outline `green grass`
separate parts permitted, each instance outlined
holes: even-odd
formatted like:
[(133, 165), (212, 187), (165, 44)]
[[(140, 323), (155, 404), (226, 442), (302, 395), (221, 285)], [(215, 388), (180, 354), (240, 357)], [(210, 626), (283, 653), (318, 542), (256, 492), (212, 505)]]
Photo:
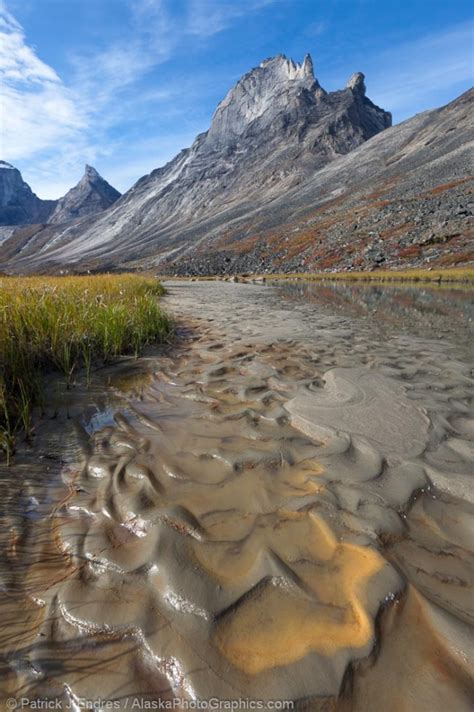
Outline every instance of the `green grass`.
[(109, 361), (122, 354), (138, 355), (148, 343), (164, 341), (171, 332), (171, 322), (157, 302), (165, 290), (157, 279), (137, 275), (123, 274), (73, 277), (0, 277), (0, 446), (9, 461), (19, 434), (29, 437), (31, 433), (32, 409), (43, 402), (43, 384), (45, 375), (52, 372), (62, 373), (68, 388), (81, 371), (88, 383), (93, 366)]

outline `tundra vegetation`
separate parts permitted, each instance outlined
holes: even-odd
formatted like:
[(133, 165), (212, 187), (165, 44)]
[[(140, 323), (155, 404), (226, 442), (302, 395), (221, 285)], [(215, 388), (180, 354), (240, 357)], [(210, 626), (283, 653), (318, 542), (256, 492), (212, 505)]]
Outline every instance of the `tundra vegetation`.
[(329, 282), (334, 281), (384, 283), (405, 283), (409, 286), (416, 284), (445, 284), (451, 286), (459, 285), (465, 288), (471, 288), (474, 284), (474, 266), (468, 265), (459, 267), (435, 269), (419, 268), (384, 270), (378, 269), (371, 271), (298, 272), (286, 272), (242, 273), (218, 275), (178, 276), (174, 275), (162, 276), (167, 279), (199, 281), (214, 280), (235, 281), (278, 281), (282, 280), (293, 281), (318, 281)]
[(172, 323), (160, 306), (159, 299), (164, 293), (164, 288), (156, 278), (130, 274), (48, 277), (0, 277), (0, 447), (9, 461), (19, 434), (30, 437), (32, 430), (32, 411), (35, 406), (41, 407), (44, 402), (44, 383), (49, 374), (62, 374), (68, 388), (79, 375), (89, 382), (92, 369), (123, 354), (138, 355), (147, 344), (167, 340), (172, 330)]
[(313, 281), (329, 281), (340, 280), (348, 282), (354, 281), (365, 282), (384, 282), (429, 283), (461, 283), (465, 285), (474, 283), (474, 266), (467, 266), (441, 269), (413, 268), (409, 269), (385, 270), (343, 272), (285, 273), (264, 275), (268, 279), (297, 279)]

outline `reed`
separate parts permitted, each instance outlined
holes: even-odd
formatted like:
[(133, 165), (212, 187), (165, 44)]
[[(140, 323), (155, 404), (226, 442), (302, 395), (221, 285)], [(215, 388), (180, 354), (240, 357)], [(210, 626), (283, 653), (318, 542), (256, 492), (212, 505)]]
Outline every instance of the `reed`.
[[(380, 282), (432, 283), (453, 283), (472, 284), (474, 280), (474, 266), (468, 266), (449, 268), (419, 268), (384, 270), (379, 269), (371, 271), (351, 272), (283, 273), (268, 274), (262, 275), (269, 280), (339, 281), (350, 282)], [(259, 276), (251, 275), (255, 278)]]
[(153, 278), (130, 274), (50, 277), (0, 277), (0, 446), (9, 461), (19, 434), (29, 437), (31, 431), (32, 409), (43, 402), (43, 379), (48, 372), (63, 373), (68, 388), (81, 371), (88, 382), (94, 365), (109, 361), (122, 354), (138, 355), (148, 343), (164, 341), (171, 332), (171, 322), (159, 305), (159, 297), (163, 295), (164, 289), (159, 281)]

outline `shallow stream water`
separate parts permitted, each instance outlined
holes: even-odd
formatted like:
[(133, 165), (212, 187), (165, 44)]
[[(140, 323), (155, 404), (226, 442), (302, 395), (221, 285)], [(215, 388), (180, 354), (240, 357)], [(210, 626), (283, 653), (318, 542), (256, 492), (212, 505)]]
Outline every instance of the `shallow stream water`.
[(473, 468), (472, 293), (464, 290), (304, 284), (257, 285), (216, 282), (170, 282), (165, 304), (180, 322), (175, 345), (98, 372), (91, 387), (51, 393), (49, 408), (38, 424), (35, 441), (18, 452), (14, 466), (1, 470), (1, 697), (20, 701), (59, 700), (61, 708), (150, 709), (165, 700), (184, 709), (190, 700), (254, 701), (271, 710), (273, 701), (289, 701), (295, 709), (424, 712), (472, 709)]

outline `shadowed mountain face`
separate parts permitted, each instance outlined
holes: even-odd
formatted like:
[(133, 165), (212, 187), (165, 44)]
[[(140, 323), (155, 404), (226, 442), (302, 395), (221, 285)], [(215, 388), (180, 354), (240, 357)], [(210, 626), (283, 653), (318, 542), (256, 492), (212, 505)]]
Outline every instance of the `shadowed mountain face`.
[(41, 223), (62, 223), (99, 212), (109, 207), (120, 197), (120, 193), (103, 179), (93, 167), (86, 165), (84, 175), (77, 185), (70, 190), (66, 195), (58, 200), (42, 200), (35, 195), (27, 183), (23, 181), (20, 171), (8, 163), (0, 160), (0, 225), (31, 225)]
[(4, 161), (0, 161), (0, 225), (19, 225), (33, 223), (45, 222), (54, 209), (56, 201), (42, 200), (33, 193), (27, 183), (23, 181), (20, 171), (10, 164)]
[(101, 269), (153, 267), (164, 273), (191, 274), (352, 269), (443, 263), (451, 253), (457, 263), (469, 259), (467, 229), (470, 206), (468, 194), (469, 141), (472, 128), (472, 90), (443, 108), (423, 113), (391, 129), (391, 115), (367, 99), (363, 74), (354, 73), (343, 90), (327, 93), (315, 79), (310, 56), (300, 65), (281, 55), (266, 61), (242, 77), (216, 109), (210, 128), (165, 166), (143, 177), (106, 212), (59, 228), (51, 224), (41, 231), (19, 230), (0, 247), (0, 259), (13, 269)]

